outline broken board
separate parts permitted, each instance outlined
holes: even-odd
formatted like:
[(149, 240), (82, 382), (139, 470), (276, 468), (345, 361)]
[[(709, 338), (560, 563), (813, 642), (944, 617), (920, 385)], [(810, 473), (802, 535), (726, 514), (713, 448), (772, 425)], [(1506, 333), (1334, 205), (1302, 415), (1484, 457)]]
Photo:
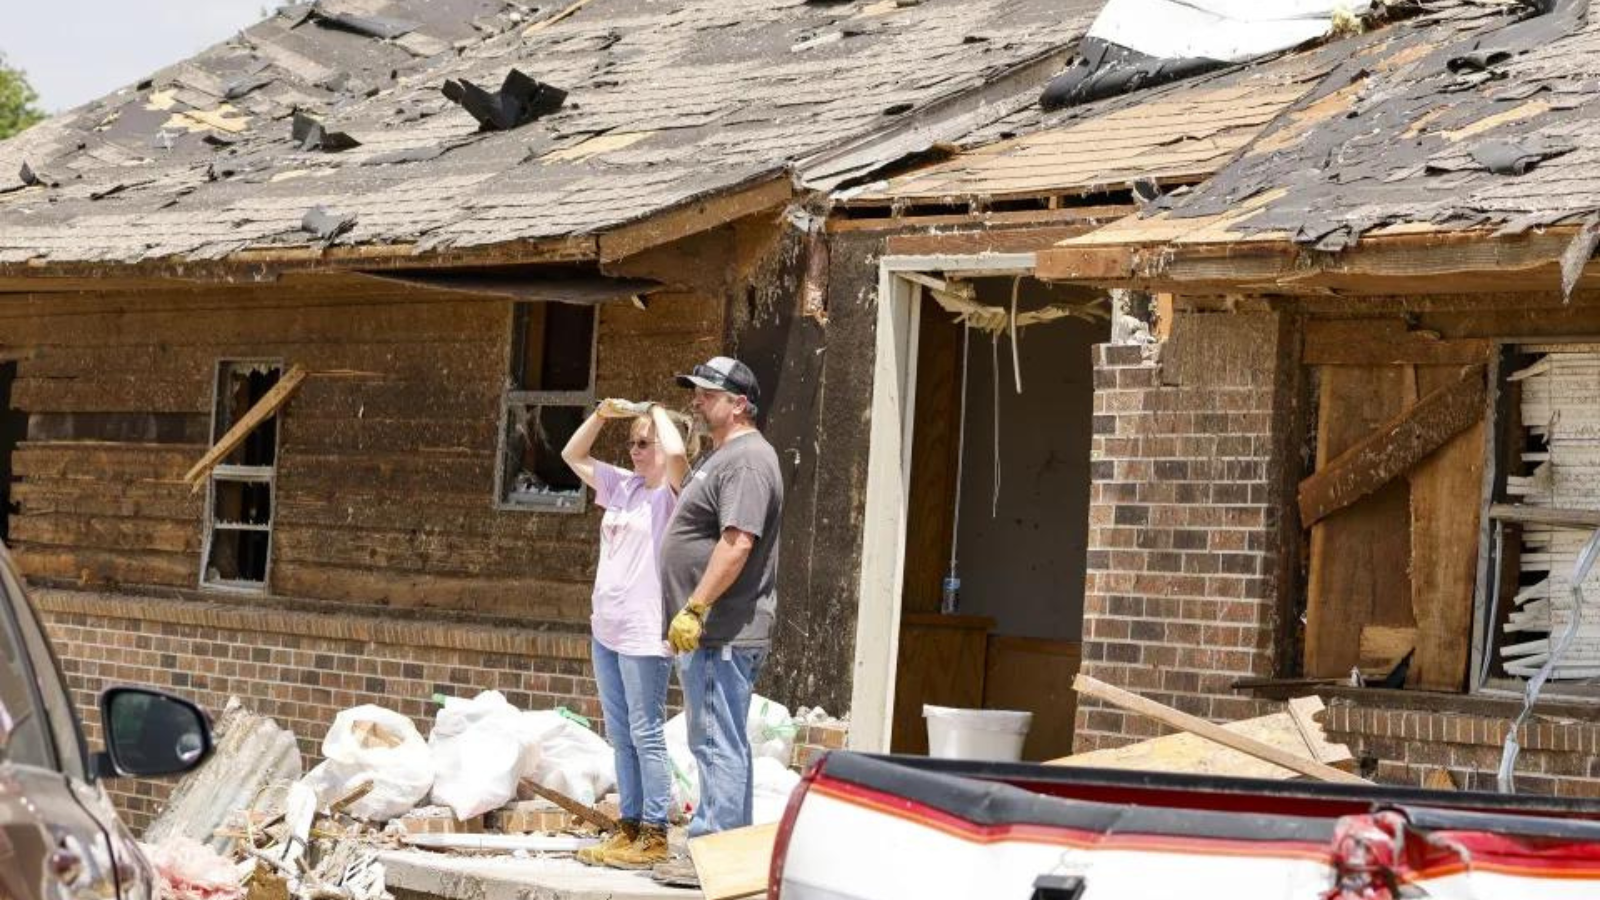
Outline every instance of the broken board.
[[(1181, 732), (1122, 747), (1088, 752), (1049, 761), (1048, 765), (1171, 772), (1192, 774), (1285, 780), (1302, 777), (1297, 773), (1190, 733)], [(1337, 768), (1353, 768), (1354, 757), (1347, 746), (1328, 741), (1319, 724), (1314, 727), (1315, 747), (1309, 747), (1290, 712), (1282, 712), (1262, 717), (1226, 723), (1222, 727), (1230, 731)], [(1324, 707), (1319, 699), (1312, 697), (1297, 700), (1303, 712), (1313, 716)]]
[(771, 860), (777, 833), (778, 823), (770, 823), (701, 836), (690, 840), (688, 846), (705, 900), (730, 900), (764, 894), (767, 890)]

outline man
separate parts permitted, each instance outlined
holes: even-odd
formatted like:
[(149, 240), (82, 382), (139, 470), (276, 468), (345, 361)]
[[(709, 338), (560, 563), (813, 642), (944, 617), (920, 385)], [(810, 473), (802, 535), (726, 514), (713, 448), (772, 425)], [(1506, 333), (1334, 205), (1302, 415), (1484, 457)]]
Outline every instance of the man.
[(753, 687), (768, 651), (776, 603), (775, 590), (783, 487), (777, 454), (754, 424), (761, 396), (755, 375), (742, 361), (717, 356), (677, 379), (680, 385), (694, 389), (692, 410), (708, 431), (713, 448), (691, 468), (661, 546), (659, 564), (668, 641), (676, 652), (688, 719), (689, 740), (699, 773), (700, 801), (688, 830), (691, 837), (747, 826), (752, 822), (753, 767), (746, 725)]

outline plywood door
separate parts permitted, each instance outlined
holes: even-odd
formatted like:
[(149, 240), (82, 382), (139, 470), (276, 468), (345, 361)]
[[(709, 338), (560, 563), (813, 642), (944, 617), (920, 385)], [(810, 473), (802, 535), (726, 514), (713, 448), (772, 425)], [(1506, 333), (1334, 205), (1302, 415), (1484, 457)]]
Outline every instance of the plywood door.
[[(1398, 479), (1373, 494), (1323, 520), (1311, 529), (1305, 640), (1305, 674), (1314, 677), (1344, 677), (1358, 664), (1361, 627), (1376, 624), (1402, 627), (1412, 625), (1410, 575), (1410, 497), (1407, 482)], [(1324, 366), (1321, 370), (1316, 459), (1321, 468), (1416, 400), (1416, 387), (1410, 366)]]
[[(1411, 499), (1411, 607), (1418, 631), (1407, 684), (1426, 689), (1459, 690), (1464, 687), (1470, 646), (1484, 458), (1485, 423), (1480, 421), (1425, 459), (1408, 474)], [(1446, 384), (1458, 374), (1453, 367), (1426, 367), (1418, 368), (1418, 387), (1425, 394)]]

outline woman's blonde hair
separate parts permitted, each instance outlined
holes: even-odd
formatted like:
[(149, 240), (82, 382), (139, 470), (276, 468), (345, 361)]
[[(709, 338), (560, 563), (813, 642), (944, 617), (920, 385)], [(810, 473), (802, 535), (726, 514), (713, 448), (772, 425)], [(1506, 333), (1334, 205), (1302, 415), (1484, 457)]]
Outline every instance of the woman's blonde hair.
[[(699, 454), (703, 438), (694, 418), (684, 413), (670, 409), (665, 411), (668, 419), (679, 431), (685, 442), (686, 452), (689, 459), (695, 459)], [(630, 428), (630, 436), (646, 433), (655, 426), (654, 420), (649, 414), (636, 416)]]

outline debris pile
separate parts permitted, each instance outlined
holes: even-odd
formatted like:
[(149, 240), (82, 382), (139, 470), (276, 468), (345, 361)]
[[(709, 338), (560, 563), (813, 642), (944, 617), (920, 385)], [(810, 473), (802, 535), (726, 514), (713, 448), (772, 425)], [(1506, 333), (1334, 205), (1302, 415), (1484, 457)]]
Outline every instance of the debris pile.
[[(216, 757), (177, 787), (172, 805), (144, 836), (162, 879), (163, 900), (391, 900), (380, 853), (404, 847), (475, 853), (571, 854), (617, 826), (613, 748), (583, 718), (564, 709), (521, 711), (495, 690), (469, 698), (444, 698), (426, 740), (408, 716), (370, 703), (337, 714), (320, 747), (325, 760), (303, 776), (294, 736), (269, 720), (231, 705), (220, 730)], [(777, 822), (800, 776), (789, 767), (797, 758), (796, 732), (837, 734), (820, 739), (842, 746), (843, 727), (820, 710), (804, 710), (798, 720), (781, 704), (756, 695), (746, 724), (755, 762), (755, 821)], [(680, 713), (666, 725), (674, 778), (673, 820), (682, 825), (698, 803), (698, 774), (689, 748), (686, 718)]]

